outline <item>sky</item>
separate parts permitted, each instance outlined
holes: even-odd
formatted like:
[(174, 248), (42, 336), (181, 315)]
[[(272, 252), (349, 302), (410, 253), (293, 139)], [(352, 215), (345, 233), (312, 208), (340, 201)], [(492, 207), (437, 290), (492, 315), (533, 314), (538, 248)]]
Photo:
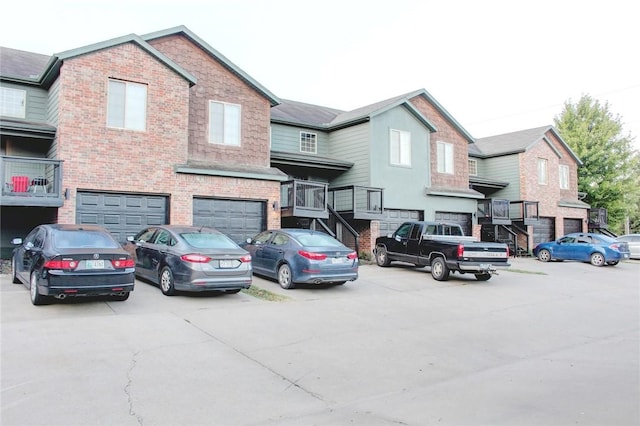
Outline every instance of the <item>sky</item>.
[(633, 147), (640, 148), (640, 7), (627, 0), (517, 0), (386, 0), (179, 0), (107, 0), (33, 0), (28, 3), (6, 2), (0, 7), (0, 46), (50, 55), (133, 33), (140, 35), (184, 25), (277, 97), (345, 110), (350, 110), (416, 90), (425, 89), (473, 136), (478, 138), (554, 124), (554, 118), (561, 113), (566, 102), (575, 103), (585, 94), (608, 106), (613, 117), (620, 117), (624, 134), (636, 139)]

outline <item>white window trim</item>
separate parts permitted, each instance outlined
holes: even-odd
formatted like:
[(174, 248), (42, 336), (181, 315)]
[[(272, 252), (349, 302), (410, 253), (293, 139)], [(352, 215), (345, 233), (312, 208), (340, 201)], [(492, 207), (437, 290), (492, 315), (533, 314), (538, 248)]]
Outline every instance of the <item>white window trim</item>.
[(570, 175), (569, 166), (565, 165), (560, 165), (559, 168), (559, 183), (560, 189), (566, 190), (569, 189), (570, 185)]
[(454, 174), (455, 169), (454, 166), (454, 148), (453, 144), (447, 142), (441, 141), (437, 141), (437, 151), (436, 155), (437, 159), (437, 172), (444, 174)]
[(6, 87), (0, 87), (0, 115), (2, 116), (26, 119), (26, 90)]
[[(395, 129), (390, 129), (389, 136), (389, 161), (391, 165), (402, 167), (412, 167), (411, 154), (411, 132)], [(394, 134), (397, 134), (397, 143), (394, 142)]]
[[(228, 146), (240, 146), (242, 138), (242, 106), (238, 104), (213, 100), (209, 100), (208, 125), (208, 142), (212, 144)], [(222, 105), (223, 109), (223, 116), (222, 141), (216, 141), (212, 140), (212, 110), (211, 105), (216, 104)], [(235, 129), (237, 134), (237, 140), (229, 142), (227, 131), (227, 123), (225, 122), (226, 110), (227, 107), (237, 108), (238, 114), (237, 121), (237, 129)]]
[(538, 158), (537, 161), (537, 175), (538, 184), (541, 185), (548, 185), (548, 160), (543, 158)]
[[(148, 89), (148, 85), (147, 84), (114, 79), (108, 79), (108, 87), (112, 82), (115, 83), (123, 84), (125, 89), (124, 94), (124, 108), (125, 108), (122, 126), (111, 123), (110, 124), (112, 111), (110, 111), (111, 103), (108, 99), (107, 106), (107, 127), (135, 131), (146, 131), (147, 123)], [(129, 89), (135, 87), (144, 88), (144, 96), (143, 105), (134, 105), (135, 97), (128, 97)], [(127, 113), (127, 109), (135, 109), (136, 112), (142, 113), (136, 122), (133, 115)], [(111, 95), (109, 87), (108, 89), (108, 97)], [(135, 125), (138, 121), (140, 125)]]
[[(478, 161), (475, 159), (468, 159), (469, 165), (469, 175), (472, 176), (478, 176)], [(472, 165), (473, 164), (474, 171), (472, 174)]]
[[(299, 145), (299, 149), (301, 153), (310, 154), (317, 154), (318, 142), (318, 137), (316, 133), (313, 133), (305, 131), (300, 131)], [(313, 144), (313, 150), (304, 150), (303, 147), (303, 139), (306, 135), (311, 136), (314, 143)]]

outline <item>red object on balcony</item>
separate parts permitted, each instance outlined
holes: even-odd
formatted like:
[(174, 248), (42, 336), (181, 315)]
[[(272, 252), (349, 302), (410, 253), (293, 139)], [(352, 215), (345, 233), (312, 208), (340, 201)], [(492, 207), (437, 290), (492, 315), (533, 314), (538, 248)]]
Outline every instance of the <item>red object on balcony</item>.
[(13, 192), (27, 192), (29, 184), (29, 180), (28, 176), (12, 176)]

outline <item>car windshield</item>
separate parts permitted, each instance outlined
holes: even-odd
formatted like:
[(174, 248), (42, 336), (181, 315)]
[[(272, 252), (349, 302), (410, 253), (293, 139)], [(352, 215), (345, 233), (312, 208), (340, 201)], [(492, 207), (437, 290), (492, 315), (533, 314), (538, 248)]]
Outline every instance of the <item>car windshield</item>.
[(328, 235), (320, 233), (311, 234), (297, 235), (296, 237), (299, 242), (304, 246), (309, 247), (327, 246), (336, 247), (341, 247), (342, 245), (340, 242)]
[(77, 230), (73, 230), (69, 231), (58, 231), (53, 234), (53, 245), (57, 248), (63, 249), (64, 248), (119, 248), (120, 246), (110, 235), (99, 231)]
[(196, 232), (192, 233), (183, 233), (179, 235), (189, 244), (194, 247), (203, 249), (214, 248), (238, 248), (237, 244), (223, 234), (211, 233), (203, 233)]

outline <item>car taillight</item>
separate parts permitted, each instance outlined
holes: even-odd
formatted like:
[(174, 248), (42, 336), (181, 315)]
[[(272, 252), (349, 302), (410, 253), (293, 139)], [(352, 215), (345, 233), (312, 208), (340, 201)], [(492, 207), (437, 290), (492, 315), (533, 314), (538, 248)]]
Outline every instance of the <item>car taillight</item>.
[(251, 255), (248, 254), (241, 257), (240, 256), (240, 261), (243, 263), (247, 263), (251, 262)]
[(327, 257), (327, 255), (322, 253), (318, 253), (310, 252), (302, 250), (298, 250), (298, 254), (308, 259), (313, 260), (325, 260)]
[(347, 255), (347, 258), (353, 260), (353, 259), (357, 259), (358, 257), (357, 253), (356, 252), (352, 252)]
[(117, 269), (122, 268), (131, 268), (135, 266), (133, 259), (118, 259), (116, 260), (112, 260), (112, 263), (113, 267)]
[(181, 259), (184, 261), (194, 263), (207, 263), (212, 260), (211, 259), (210, 257), (204, 255), (198, 254), (186, 254), (181, 256)]
[(76, 269), (79, 263), (77, 260), (64, 259), (62, 260), (50, 260), (46, 262), (43, 266), (48, 269), (61, 269), (72, 270)]
[(463, 257), (464, 251), (464, 246), (463, 244), (459, 244), (457, 248), (457, 257), (459, 258)]

